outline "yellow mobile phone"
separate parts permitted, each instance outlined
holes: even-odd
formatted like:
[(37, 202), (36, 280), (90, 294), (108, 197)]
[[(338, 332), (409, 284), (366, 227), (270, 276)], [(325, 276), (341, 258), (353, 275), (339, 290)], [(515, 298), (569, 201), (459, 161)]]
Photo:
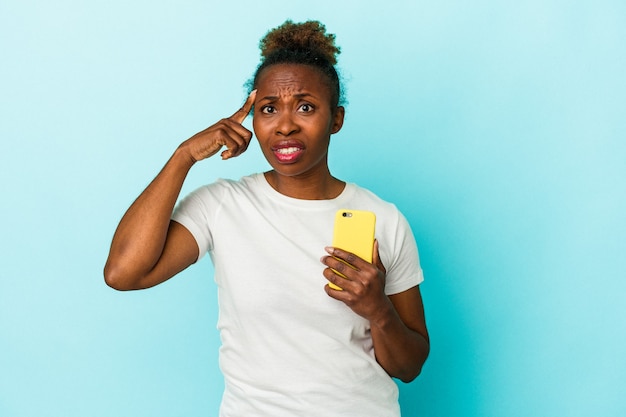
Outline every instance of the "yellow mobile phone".
[[(375, 232), (375, 224), (376, 218), (374, 212), (358, 210), (342, 209), (337, 211), (335, 216), (332, 246), (339, 248), (352, 253), (370, 263), (372, 262), (372, 257)], [(341, 288), (329, 282), (330, 287), (341, 291)], [(336, 271), (340, 275), (345, 276)]]

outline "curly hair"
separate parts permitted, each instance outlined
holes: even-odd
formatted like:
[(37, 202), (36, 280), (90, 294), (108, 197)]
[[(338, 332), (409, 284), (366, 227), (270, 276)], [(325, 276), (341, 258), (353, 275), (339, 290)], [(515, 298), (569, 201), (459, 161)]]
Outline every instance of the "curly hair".
[(261, 53), (261, 61), (253, 77), (247, 84), (249, 90), (255, 89), (259, 76), (263, 70), (275, 64), (299, 64), (313, 66), (326, 76), (331, 93), (331, 107), (335, 109), (344, 103), (341, 82), (335, 66), (337, 62), (337, 56), (340, 52), (340, 48), (335, 45), (335, 34), (326, 34), (326, 27), (318, 21), (308, 21), (301, 23), (293, 23), (290, 19), (281, 25), (271, 30), (260, 40), (259, 45)]

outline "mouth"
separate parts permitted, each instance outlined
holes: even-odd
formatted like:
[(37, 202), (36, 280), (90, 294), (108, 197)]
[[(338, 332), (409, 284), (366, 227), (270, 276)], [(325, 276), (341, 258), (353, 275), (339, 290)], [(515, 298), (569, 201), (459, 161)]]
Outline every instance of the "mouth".
[(304, 153), (304, 147), (300, 144), (291, 142), (289, 143), (282, 143), (272, 147), (271, 149), (275, 157), (279, 163), (287, 164), (296, 162)]

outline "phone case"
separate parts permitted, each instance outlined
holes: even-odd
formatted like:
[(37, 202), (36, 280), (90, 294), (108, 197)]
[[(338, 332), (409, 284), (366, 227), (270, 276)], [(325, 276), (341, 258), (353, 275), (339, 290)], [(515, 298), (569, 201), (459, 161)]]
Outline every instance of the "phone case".
[[(372, 262), (372, 256), (375, 232), (375, 226), (376, 218), (374, 212), (358, 210), (342, 209), (336, 212), (335, 217), (332, 246), (339, 248), (352, 253), (370, 263)], [(341, 290), (341, 288), (329, 282), (330, 287), (336, 289)], [(340, 275), (345, 276), (336, 271)]]

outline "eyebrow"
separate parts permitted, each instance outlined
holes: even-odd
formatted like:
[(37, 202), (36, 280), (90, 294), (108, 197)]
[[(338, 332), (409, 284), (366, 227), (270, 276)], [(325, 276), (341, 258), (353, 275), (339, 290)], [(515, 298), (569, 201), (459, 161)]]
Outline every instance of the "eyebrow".
[[(307, 97), (315, 97), (310, 93), (297, 93), (299, 94), (294, 94), (293, 97), (297, 99), (301, 99)], [(281, 97), (278, 96), (264, 96), (266, 97), (262, 97), (261, 100), (276, 101)]]

